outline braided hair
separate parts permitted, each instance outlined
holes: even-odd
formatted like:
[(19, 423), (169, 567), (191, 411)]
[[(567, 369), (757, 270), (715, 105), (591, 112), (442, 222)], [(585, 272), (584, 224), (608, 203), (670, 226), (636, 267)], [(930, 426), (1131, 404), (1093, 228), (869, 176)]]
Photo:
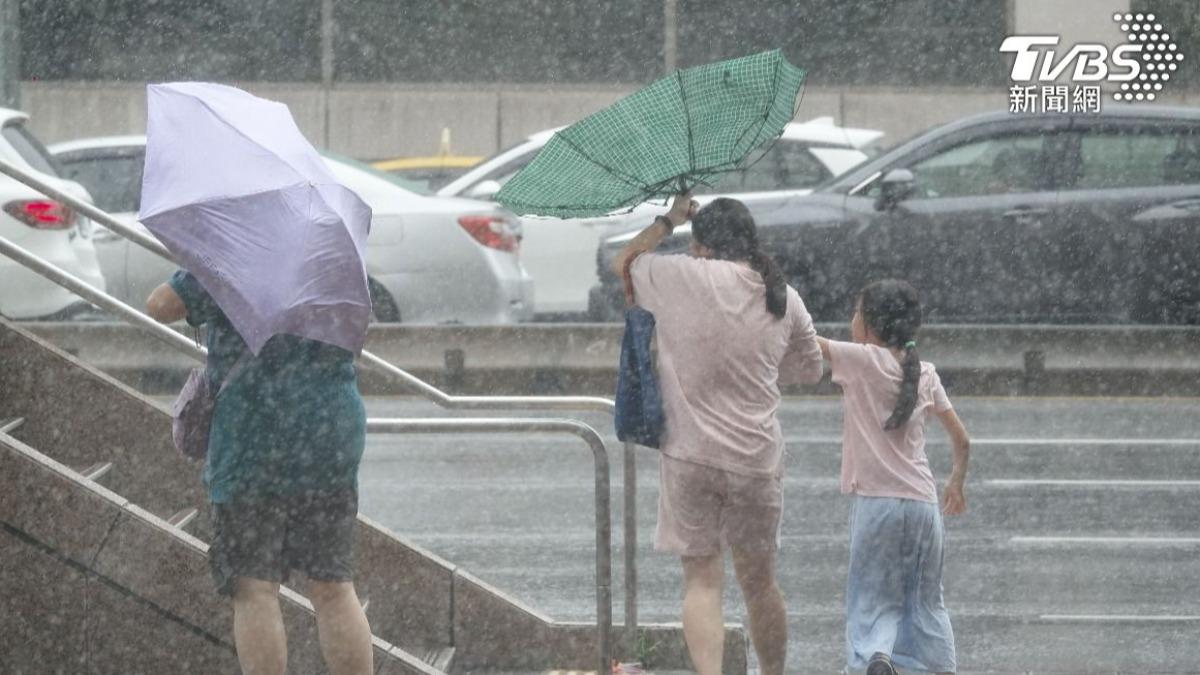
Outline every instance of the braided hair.
[(884, 430), (896, 430), (908, 422), (916, 406), (921, 369), (920, 360), (916, 348), (915, 336), (922, 322), (922, 312), (918, 293), (912, 285), (903, 280), (884, 280), (869, 284), (859, 293), (858, 306), (865, 326), (888, 347), (905, 350), (901, 363), (903, 375), (899, 396), (892, 414), (884, 425)]
[(784, 318), (787, 310), (787, 284), (782, 272), (773, 259), (762, 250), (758, 241), (756, 225), (747, 207), (740, 201), (728, 198), (718, 198), (699, 210), (692, 220), (692, 234), (696, 241), (712, 251), (715, 259), (731, 261), (747, 261), (752, 269), (760, 274), (766, 287), (766, 309), (777, 318)]

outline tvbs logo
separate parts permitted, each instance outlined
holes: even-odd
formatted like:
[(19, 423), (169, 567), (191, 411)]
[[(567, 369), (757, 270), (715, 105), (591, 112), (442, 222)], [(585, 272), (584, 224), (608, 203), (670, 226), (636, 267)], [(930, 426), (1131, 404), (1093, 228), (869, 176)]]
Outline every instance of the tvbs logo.
[(1182, 64), (1184, 57), (1178, 46), (1154, 14), (1117, 13), (1112, 16), (1126, 39), (1116, 46), (1099, 43), (1078, 43), (1062, 52), (1059, 35), (1023, 35), (1007, 37), (1000, 46), (1001, 53), (1013, 54), (1012, 81), (1022, 83), (1056, 82), (1067, 72), (1074, 84), (1116, 83), (1113, 98), (1119, 101), (1153, 101)]
[(1060, 41), (1059, 36), (1010, 36), (1003, 41), (1000, 52), (1016, 54), (1010, 78), (1016, 82), (1052, 82), (1058, 80), (1072, 64), (1074, 68), (1071, 78), (1074, 82), (1126, 82), (1136, 79), (1141, 72), (1139, 57), (1142, 52), (1142, 44), (1124, 44), (1112, 49), (1110, 55), (1109, 46), (1097, 43), (1082, 43), (1074, 45), (1063, 57), (1056, 59), (1056, 50), (1048, 47), (1057, 47)]

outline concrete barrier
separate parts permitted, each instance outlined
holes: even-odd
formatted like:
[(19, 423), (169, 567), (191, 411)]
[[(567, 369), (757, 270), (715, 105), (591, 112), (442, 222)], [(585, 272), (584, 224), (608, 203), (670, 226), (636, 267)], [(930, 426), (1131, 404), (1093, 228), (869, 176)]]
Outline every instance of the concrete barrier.
[[(959, 394), (1019, 394), (1200, 395), (1200, 327), (932, 325), (921, 330), (921, 357), (937, 364), (944, 381)], [(367, 347), (381, 357), (450, 391), (477, 393), (584, 393), (606, 395), (613, 391), (623, 326), (615, 324), (527, 324), (485, 327), (378, 325), (371, 328)], [(29, 323), (21, 325), (84, 361), (113, 374), (144, 391), (166, 393), (173, 391), (188, 368), (196, 366), (191, 360), (136, 329), (119, 323)], [(367, 371), (361, 376), (364, 391), (375, 394), (406, 394), (379, 374)], [(838, 324), (818, 325), (819, 334), (845, 340), (846, 327)], [(833, 392), (827, 380), (819, 386), (793, 392)]]

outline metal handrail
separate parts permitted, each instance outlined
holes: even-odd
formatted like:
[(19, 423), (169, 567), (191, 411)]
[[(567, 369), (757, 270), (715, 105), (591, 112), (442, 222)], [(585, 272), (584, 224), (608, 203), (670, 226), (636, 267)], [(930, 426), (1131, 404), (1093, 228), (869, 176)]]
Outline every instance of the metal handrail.
[[(595, 464), (597, 622), (600, 673), (610, 666), (612, 620), (611, 593), (611, 545), (610, 480), (607, 449), (598, 432), (583, 422), (566, 419), (524, 418), (491, 418), (410, 419), (372, 418), (367, 420), (367, 432), (379, 433), (568, 433), (583, 439), (592, 450)], [(155, 336), (180, 351), (199, 360), (206, 358), (207, 350), (185, 336), (165, 326), (60, 268), (31, 253), (0, 235), (0, 252), (53, 282), (149, 331)]]
[(597, 625), (599, 656), (597, 673), (608, 673), (611, 667), (611, 637), (612, 623), (610, 482), (607, 452), (604, 442), (597, 431), (585, 423), (567, 419), (512, 418), (508, 419), (461, 418), (445, 419), (391, 419), (382, 418), (367, 420), (368, 432), (417, 434), (426, 433), (568, 433), (583, 439), (593, 452), (595, 476), (596, 581)]
[[(577, 396), (459, 396), (445, 392), (364, 349), (359, 356), (361, 361), (382, 370), (441, 407), (452, 410), (488, 410), (507, 411), (534, 410), (615, 412), (615, 401), (599, 397)], [(138, 311), (0, 237), (0, 251), (97, 306), (119, 315), (133, 325), (146, 329), (172, 346), (201, 361), (207, 352), (185, 336), (162, 325)], [(635, 634), (638, 622), (637, 610), (636, 453), (634, 443), (624, 443), (623, 474), (624, 591), (625, 625), (630, 635)], [(99, 224), (166, 260), (175, 262), (168, 250), (156, 239), (118, 220), (104, 210), (59, 189), (0, 158), (0, 173), (26, 185), (81, 212)]]

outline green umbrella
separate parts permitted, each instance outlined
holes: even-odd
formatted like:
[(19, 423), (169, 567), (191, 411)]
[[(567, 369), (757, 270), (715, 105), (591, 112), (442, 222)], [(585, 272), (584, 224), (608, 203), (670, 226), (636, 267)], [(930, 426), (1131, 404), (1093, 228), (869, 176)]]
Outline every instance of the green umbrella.
[(796, 99), (806, 74), (775, 51), (680, 70), (555, 134), (532, 162), (504, 185), (495, 198), (516, 213), (563, 217), (591, 217), (630, 207), (653, 198), (665, 198), (700, 184), (710, 185), (719, 174), (744, 168), (767, 141), (777, 138), (796, 112)]

